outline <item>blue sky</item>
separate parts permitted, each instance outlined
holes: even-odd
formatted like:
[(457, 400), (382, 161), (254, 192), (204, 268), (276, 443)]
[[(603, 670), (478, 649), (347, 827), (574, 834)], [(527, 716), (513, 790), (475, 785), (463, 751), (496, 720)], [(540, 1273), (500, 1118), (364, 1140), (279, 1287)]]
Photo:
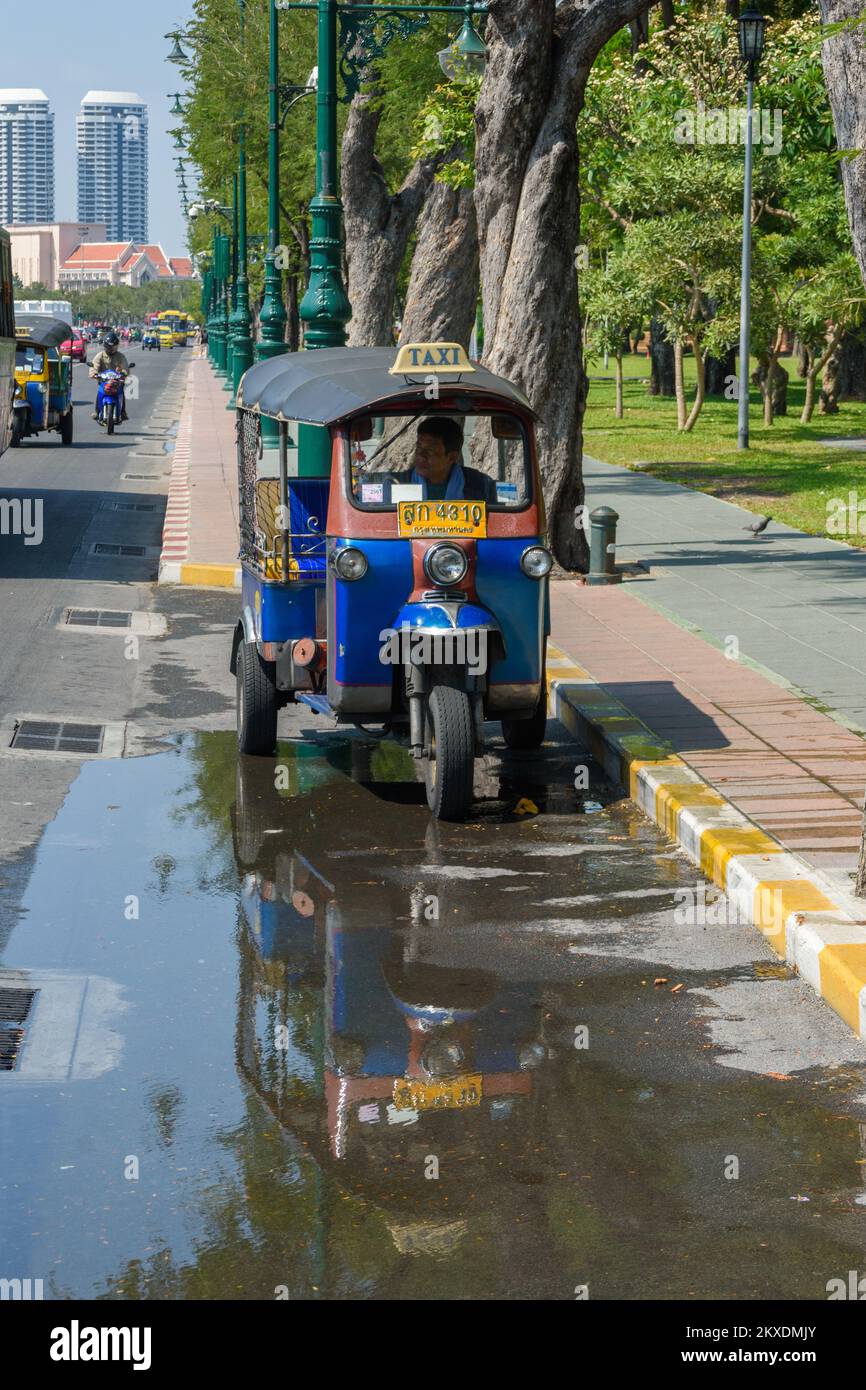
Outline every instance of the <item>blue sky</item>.
[(149, 0), (144, 6), (126, 5), (113, 9), (72, 0), (39, 0), (15, 5), (0, 52), (0, 87), (41, 87), (48, 96), (55, 115), (55, 215), (58, 220), (76, 220), (75, 116), (82, 96), (90, 89), (132, 90), (138, 93), (149, 108), (150, 240), (162, 242), (168, 255), (185, 255), (187, 247), (174, 170), (173, 142), (164, 132), (172, 124), (166, 92), (182, 89), (176, 67), (164, 61), (170, 46), (162, 36), (191, 16), (191, 0)]

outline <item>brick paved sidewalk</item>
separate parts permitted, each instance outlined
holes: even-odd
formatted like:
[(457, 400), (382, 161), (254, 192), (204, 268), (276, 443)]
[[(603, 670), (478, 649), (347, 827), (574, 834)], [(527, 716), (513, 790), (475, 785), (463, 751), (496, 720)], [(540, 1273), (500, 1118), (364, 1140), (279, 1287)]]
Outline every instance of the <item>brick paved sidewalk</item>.
[(847, 872), (854, 868), (859, 845), (866, 771), (866, 741), (782, 686), (735, 660), (642, 603), (629, 588), (634, 586), (590, 587), (564, 580), (552, 586), (552, 638), (591, 676), (634, 713), (700, 775), (761, 828), (845, 890), (851, 885)]
[(225, 409), (229, 397), (206, 358), (196, 358), (190, 363), (188, 384), (170, 482), (159, 581), (201, 584), (239, 585), (238, 554), (238, 494), (234, 412)]

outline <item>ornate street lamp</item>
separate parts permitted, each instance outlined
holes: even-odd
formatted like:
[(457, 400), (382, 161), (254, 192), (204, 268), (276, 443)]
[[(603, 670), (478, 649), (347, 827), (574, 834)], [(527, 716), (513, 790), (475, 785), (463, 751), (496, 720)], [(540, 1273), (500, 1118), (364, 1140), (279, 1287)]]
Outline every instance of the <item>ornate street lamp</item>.
[(168, 61), (175, 62), (179, 64), (188, 64), (190, 61), (189, 57), (184, 51), (180, 43), (181, 31), (171, 31), (163, 37), (174, 40), (172, 50), (168, 55)]
[(749, 400), (751, 221), (753, 151), (752, 120), (755, 76), (763, 52), (766, 21), (764, 16), (755, 10), (747, 10), (740, 14), (738, 21), (738, 37), (741, 58), (746, 67), (747, 85), (747, 107), (741, 272), (741, 302), (738, 397), (738, 450), (749, 450)]
[(474, 75), (484, 75), (487, 59), (487, 48), (473, 26), (471, 16), (474, 6), (468, 4), (466, 17), (460, 33), (455, 42), (437, 54), (442, 71), (448, 80), (457, 82)]
[(174, 97), (174, 102), (170, 109), (169, 114), (178, 115), (183, 115), (183, 109), (180, 102), (180, 93), (167, 94)]
[[(315, 9), (317, 16), (317, 129), (316, 194), (311, 204), (310, 279), (299, 313), (305, 325), (305, 346), (309, 349), (344, 345), (346, 324), (351, 316), (351, 307), (342, 278), (343, 217), (339, 191), (336, 111), (338, 58), (348, 101), (359, 90), (364, 70), (383, 53), (394, 37), (405, 37), (429, 23), (431, 13), (455, 15), (455, 5), (433, 4), (339, 3), (335, 0), (272, 0), (278, 10)], [(456, 41), (439, 58), (447, 75), (459, 80), (469, 73), (483, 70), (487, 52), (472, 25), (472, 16), (487, 12), (487, 0), (464, 0), (464, 24)]]

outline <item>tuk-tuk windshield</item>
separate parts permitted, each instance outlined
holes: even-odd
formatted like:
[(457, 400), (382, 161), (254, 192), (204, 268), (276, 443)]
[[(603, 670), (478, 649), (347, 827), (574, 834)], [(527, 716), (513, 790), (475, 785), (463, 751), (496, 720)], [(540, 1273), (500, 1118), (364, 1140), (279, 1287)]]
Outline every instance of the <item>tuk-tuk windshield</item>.
[(395, 510), (398, 503), (419, 500), (461, 500), (484, 501), (490, 510), (507, 511), (524, 509), (533, 498), (529, 448), (525, 427), (517, 417), (503, 414), (453, 415), (429, 415), (365, 417), (351, 424), (346, 463), (349, 493), (355, 506), (368, 510)]
[(20, 346), (16, 347), (16, 367), (19, 371), (40, 374), (44, 371), (44, 350), (30, 346)]

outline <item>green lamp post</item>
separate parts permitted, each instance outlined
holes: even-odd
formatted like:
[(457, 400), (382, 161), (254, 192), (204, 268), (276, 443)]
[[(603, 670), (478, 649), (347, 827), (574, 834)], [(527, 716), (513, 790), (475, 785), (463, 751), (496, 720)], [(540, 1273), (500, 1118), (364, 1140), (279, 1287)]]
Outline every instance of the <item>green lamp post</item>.
[(228, 318), (226, 328), (225, 377), (224, 390), (233, 393), (233, 363), (234, 337), (233, 320), (237, 305), (238, 271), (238, 177), (236, 173), (232, 176), (231, 239), (230, 280), (231, 288), (226, 300)]
[[(232, 394), (227, 408), (234, 409), (240, 380), (253, 361), (253, 343), (251, 335), (251, 317), (249, 297), (247, 221), (246, 152), (246, 130), (243, 111), (238, 128), (238, 165), (236, 206), (238, 211), (236, 239), (237, 261), (234, 291), (234, 305), (231, 322), (232, 336), (232, 357), (230, 378)], [(238, 0), (241, 43), (244, 44), (246, 0)]]

